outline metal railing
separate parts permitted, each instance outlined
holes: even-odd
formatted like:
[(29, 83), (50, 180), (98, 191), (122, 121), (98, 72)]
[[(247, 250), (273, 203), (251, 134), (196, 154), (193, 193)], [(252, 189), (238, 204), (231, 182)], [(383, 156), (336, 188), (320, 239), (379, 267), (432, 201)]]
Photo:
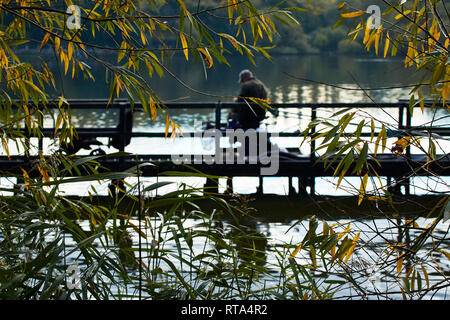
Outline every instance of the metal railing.
[[(340, 109), (349, 108), (354, 109), (383, 108), (393, 108), (397, 109), (398, 113), (397, 117), (398, 121), (396, 130), (400, 133), (405, 133), (413, 131), (421, 131), (432, 132), (442, 136), (450, 136), (450, 122), (448, 127), (439, 127), (411, 126), (411, 121), (412, 117), (409, 111), (409, 101), (402, 101), (394, 103), (272, 103), (271, 106), (276, 110), (289, 108), (293, 108), (301, 110), (310, 109), (311, 117), (311, 122), (317, 119), (317, 111), (321, 109)], [(119, 119), (118, 123), (125, 123), (124, 119), (126, 111), (132, 109), (136, 112), (144, 112), (141, 104), (136, 102), (132, 108), (128, 100), (117, 99), (112, 104), (108, 105), (105, 99), (91, 100), (74, 99), (69, 101), (71, 109), (79, 109), (83, 110), (102, 109), (119, 110)], [(188, 102), (166, 103), (165, 105), (169, 110), (190, 109), (204, 109), (215, 110), (215, 117), (214, 122), (216, 127), (221, 127), (222, 110), (235, 107), (240, 104), (234, 103), (225, 103), (220, 101), (215, 103), (201, 102)], [(112, 137), (118, 134), (125, 134), (131, 129), (124, 126), (121, 128), (78, 128), (77, 133), (82, 136)], [(131, 137), (161, 138), (165, 136), (165, 132), (131, 132)], [(293, 132), (276, 132), (279, 137), (298, 137), (300, 131)], [(44, 136), (51, 137), (54, 132), (54, 128), (43, 128)], [(58, 108), (57, 102), (47, 104), (51, 108)], [(361, 136), (369, 136), (372, 134), (362, 131)], [(311, 145), (311, 155), (315, 147), (315, 140)], [(314, 128), (311, 135), (315, 133)]]

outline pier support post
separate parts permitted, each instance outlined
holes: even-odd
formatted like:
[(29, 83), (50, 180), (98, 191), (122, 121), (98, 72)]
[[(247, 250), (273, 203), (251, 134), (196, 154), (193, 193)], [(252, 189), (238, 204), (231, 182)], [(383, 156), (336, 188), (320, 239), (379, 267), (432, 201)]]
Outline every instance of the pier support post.
[(211, 179), (207, 178), (206, 182), (204, 186), (204, 189), (205, 187), (204, 193), (218, 193), (218, 182), (215, 181)]
[(298, 179), (298, 194), (301, 195), (307, 195), (307, 192), (306, 188), (308, 184), (307, 178), (303, 176), (299, 176)]
[(220, 130), (221, 124), (221, 103), (219, 100), (216, 105), (215, 112), (215, 128), (219, 130)]
[(263, 177), (261, 176), (259, 176), (259, 187), (258, 185), (256, 193), (260, 195), (264, 194), (263, 193)]
[(397, 196), (402, 195), (401, 190), (400, 177), (389, 177), (391, 176), (387, 177), (388, 183), (388, 189), (387, 187), (388, 192), (392, 194)]
[(233, 180), (232, 182), (233, 177), (227, 177), (227, 180), (225, 193), (228, 194), (232, 194), (233, 192)]

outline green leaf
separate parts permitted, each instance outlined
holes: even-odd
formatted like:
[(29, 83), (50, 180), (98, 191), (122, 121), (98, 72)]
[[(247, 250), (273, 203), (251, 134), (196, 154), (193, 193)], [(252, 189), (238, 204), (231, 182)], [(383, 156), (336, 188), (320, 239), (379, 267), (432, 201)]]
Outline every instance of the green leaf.
[(123, 58), (125, 55), (127, 51), (126, 49), (127, 47), (127, 43), (124, 41), (122, 41), (120, 48), (118, 51), (118, 55), (117, 62), (120, 62)]
[(358, 206), (359, 206), (364, 198), (366, 191), (367, 184), (368, 178), (368, 173), (366, 173), (363, 178), (361, 182), (359, 193), (358, 202)]
[(335, 24), (332, 28), (333, 30), (339, 27), (342, 23), (346, 21), (346, 19), (342, 17), (335, 23)]
[(175, 183), (175, 182), (171, 181), (173, 182), (168, 181), (164, 181), (162, 182), (158, 182), (151, 185), (143, 189), (142, 192), (146, 192), (154, 190), (164, 186), (169, 185)]
[(409, 111), (411, 118), (413, 115), (415, 102), (414, 95), (411, 95), (409, 102)]
[(361, 169), (363, 165), (367, 159), (368, 151), (368, 144), (369, 143), (365, 142), (361, 152), (355, 165), (355, 167), (352, 173), (359, 172), (360, 172)]

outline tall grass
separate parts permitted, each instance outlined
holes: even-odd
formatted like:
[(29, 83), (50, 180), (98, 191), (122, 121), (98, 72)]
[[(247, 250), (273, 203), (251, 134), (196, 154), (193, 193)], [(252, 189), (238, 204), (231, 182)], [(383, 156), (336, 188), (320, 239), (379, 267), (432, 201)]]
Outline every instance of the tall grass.
[[(370, 243), (359, 241), (360, 233), (352, 229), (350, 224), (331, 224), (314, 216), (308, 216), (296, 222), (291, 228), (302, 224), (307, 230), (303, 239), (295, 243), (275, 244), (255, 227), (255, 211), (245, 197), (236, 195), (220, 195), (209, 193), (207, 189), (191, 187), (183, 183), (176, 191), (155, 198), (153, 192), (173, 182), (165, 181), (163, 172), (159, 182), (145, 186), (140, 178), (139, 164), (123, 173), (100, 173), (96, 157), (69, 162), (50, 179), (16, 176), (23, 181), (14, 188), (2, 189), (15, 195), (0, 198), (0, 297), (4, 299), (331, 299), (342, 290), (353, 292), (348, 298), (384, 297), (380, 291), (368, 289), (369, 275), (354, 252), (366, 250)], [(438, 284), (430, 284), (424, 261), (390, 244), (378, 250), (378, 268), (390, 292), (408, 297), (417, 297), (419, 293), (432, 292), (449, 283), (444, 273)], [(57, 194), (62, 183), (99, 180), (118, 181), (127, 177), (139, 178), (135, 184), (124, 183), (127, 188), (111, 193), (106, 202), (96, 202), (99, 198), (94, 194), (89, 197), (76, 199)], [(429, 235), (422, 233), (411, 239), (411, 249), (419, 250)], [(442, 217), (444, 206), (436, 206), (437, 216), (433, 225), (424, 230), (431, 232)], [(427, 264), (441, 247), (437, 246), (427, 250)], [(88, 174), (72, 178), (65, 174), (82, 170)], [(403, 228), (414, 228), (419, 226), (407, 225)], [(177, 174), (170, 171), (169, 176)]]

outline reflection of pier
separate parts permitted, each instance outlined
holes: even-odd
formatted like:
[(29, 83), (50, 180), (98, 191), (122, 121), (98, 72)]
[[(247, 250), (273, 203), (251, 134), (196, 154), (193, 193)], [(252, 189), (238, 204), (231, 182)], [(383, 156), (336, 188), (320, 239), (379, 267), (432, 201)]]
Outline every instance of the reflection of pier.
[[(158, 166), (141, 166), (142, 176), (156, 176), (165, 171), (179, 171), (182, 177), (184, 172), (190, 172), (194, 169), (210, 175), (225, 177), (253, 176), (259, 178), (262, 186), (262, 178), (260, 174), (261, 164), (215, 164), (193, 163), (188, 166), (171, 162), (171, 154), (155, 154), (151, 155), (132, 155), (121, 157), (103, 157), (96, 159), (100, 164), (109, 170), (116, 171), (124, 171), (136, 165), (136, 158), (140, 163), (151, 162)], [(378, 154), (376, 159), (382, 166), (377, 168), (378, 176), (386, 176), (389, 182), (395, 180), (398, 185), (404, 185), (404, 194), (409, 195), (409, 176), (428, 175), (430, 171), (437, 175), (444, 176), (450, 176), (450, 155), (438, 155), (436, 160), (426, 166), (426, 156), (412, 154), (408, 146), (405, 152), (406, 157), (398, 157), (393, 154)], [(360, 109), (375, 108), (394, 108), (398, 110), (398, 126), (395, 131), (401, 135), (408, 135), (408, 132), (419, 132), (426, 136), (430, 134), (444, 136), (450, 136), (450, 127), (411, 127), (411, 118), (407, 102), (374, 104), (370, 103), (359, 103), (301, 104), (289, 103), (272, 105), (275, 109), (296, 108), (303, 110), (309, 110), (310, 119), (315, 120), (319, 109), (333, 109), (356, 108)], [(315, 195), (315, 177), (333, 176), (335, 168), (325, 169), (323, 160), (317, 161), (317, 156), (312, 152), (306, 155), (300, 155), (298, 149), (289, 149), (294, 155), (297, 151), (298, 157), (280, 157), (279, 164), (279, 170), (276, 176), (283, 177), (289, 177), (290, 186), (289, 195), (294, 195), (295, 191), (292, 187), (293, 178), (297, 176), (299, 193)], [(107, 108), (120, 110), (118, 123), (122, 124), (114, 128), (78, 128), (77, 132), (79, 137), (113, 137), (131, 135), (131, 137), (152, 138), (165, 138), (165, 132), (132, 132), (125, 119), (127, 112), (130, 108), (130, 104), (123, 100), (117, 100)], [(215, 121), (216, 127), (221, 127), (221, 111), (232, 107), (234, 103), (170, 103), (165, 105), (170, 109), (214, 109), (216, 117)], [(37, 157), (20, 155), (12, 155), (10, 159), (4, 156), (0, 158), (0, 170), (21, 174), (20, 168), (29, 168)], [(106, 108), (107, 100), (86, 101), (80, 100), (74, 100), (70, 102), (70, 109), (96, 109)], [(299, 137), (299, 131), (276, 133), (280, 137)], [(44, 128), (43, 132), (45, 137), (51, 138), (54, 134), (54, 128)], [(143, 111), (141, 105), (136, 103), (133, 110), (137, 112)], [(43, 137), (39, 137), (39, 150), (43, 150)], [(360, 137), (370, 137), (372, 133), (363, 131)], [(119, 148), (120, 152), (125, 149), (125, 142)], [(315, 149), (315, 140), (311, 144), (311, 150)], [(214, 181), (208, 184), (214, 191)], [(373, 160), (368, 161), (375, 167), (377, 163)], [(351, 176), (352, 167), (348, 171)], [(258, 192), (263, 192), (261, 187)], [(316, 134), (313, 130), (311, 135)]]

